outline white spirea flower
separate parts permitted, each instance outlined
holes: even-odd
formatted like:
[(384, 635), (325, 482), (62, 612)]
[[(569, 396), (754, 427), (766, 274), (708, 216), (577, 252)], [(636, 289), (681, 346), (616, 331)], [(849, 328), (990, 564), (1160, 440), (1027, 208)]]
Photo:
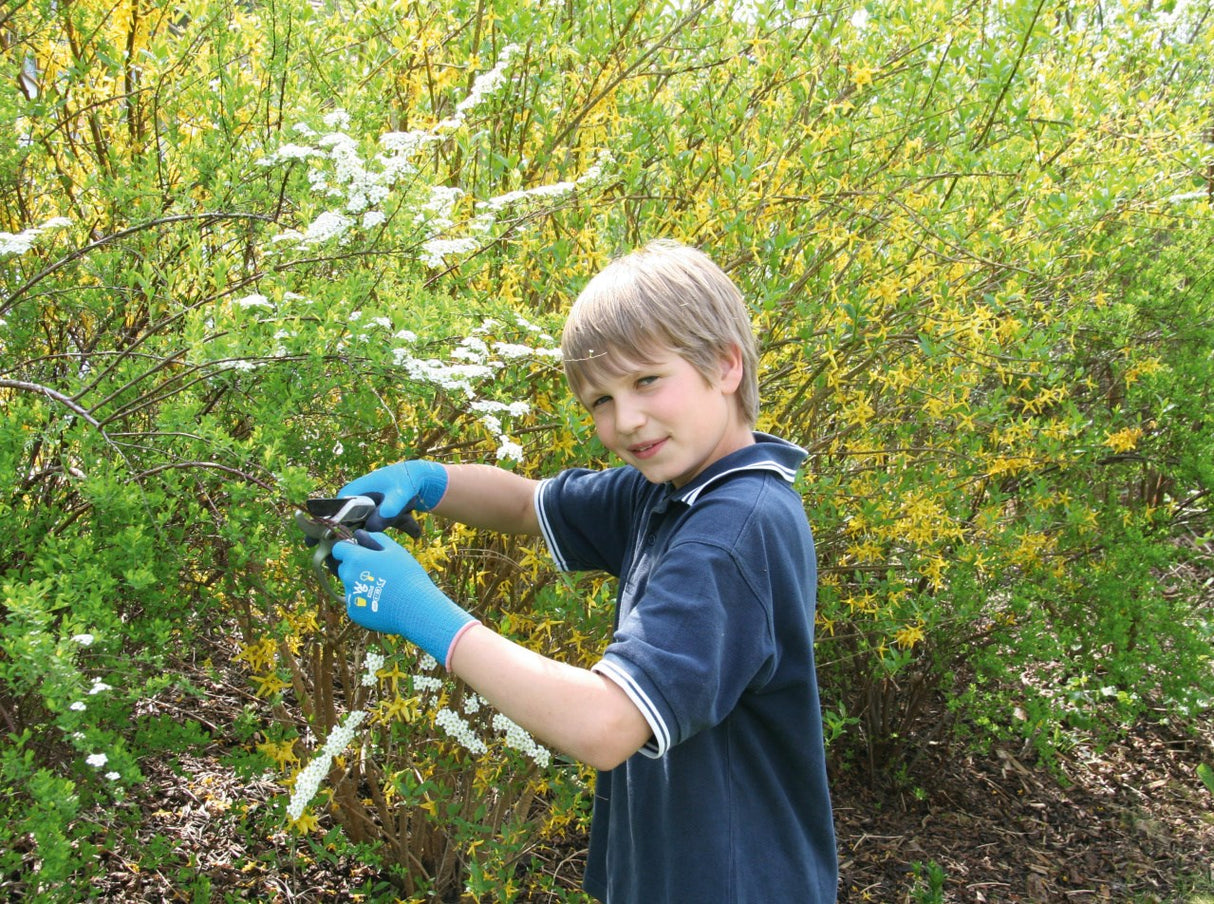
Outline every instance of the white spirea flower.
[(385, 658), (382, 653), (374, 651), (368, 651), (364, 663), (364, 673), (361, 680), (361, 684), (366, 687), (372, 687), (376, 685), (378, 680), (377, 672), (384, 667)]
[(287, 809), (288, 814), (292, 820), (298, 820), (319, 788), (321, 782), (328, 773), (334, 758), (338, 755), (349, 745), (357, 729), (368, 715), (365, 711), (359, 710), (348, 714), (343, 722), (332, 731), (319, 753), (298, 774)]
[(349, 127), (350, 119), (348, 112), (339, 108), (326, 115), (323, 119), (324, 124), (332, 129), (336, 129), (343, 130)]
[(502, 440), (496, 451), (496, 457), (499, 461), (508, 459), (520, 463), (524, 462), (524, 451), (521, 445), (511, 440), (503, 439)]
[(295, 144), (287, 144), (279, 146), (272, 154), (255, 162), (260, 166), (272, 166), (284, 161), (293, 160), (304, 160), (314, 156), (321, 156), (320, 152), (311, 147)]
[(90, 755), (85, 759), (86, 764), (95, 768), (100, 768), (106, 765), (108, 758), (105, 753), (95, 753)]
[(45, 230), (59, 228), (71, 225), (71, 221), (61, 217), (53, 217), (40, 226), (31, 227), (19, 233), (0, 232), (0, 255), (18, 255), (23, 254), (31, 250), (39, 234)]
[(539, 186), (530, 189), (516, 190), (477, 203), (477, 209), (495, 212), (499, 212), (507, 208), (516, 207), (535, 200), (555, 200), (565, 196), (574, 191), (576, 187), (575, 183), (566, 181)]
[(470, 399), (475, 397), (475, 392), (472, 386), (473, 381), (487, 379), (493, 375), (493, 368), (484, 365), (474, 364), (445, 364), (436, 360), (426, 360), (414, 359), (408, 349), (395, 349), (394, 356), (396, 365), (404, 368), (410, 377), (416, 381), (429, 383), (452, 391), (463, 391)]
[(339, 238), (353, 226), (354, 221), (343, 214), (331, 211), (327, 211), (320, 214), (306, 229), (302, 240), (304, 244), (319, 244), (335, 238)]
[(438, 137), (431, 132), (422, 130), (411, 130), (406, 132), (390, 132), (382, 134), (379, 140), (381, 146), (386, 152), (394, 157), (408, 157), (425, 147), (438, 141)]
[(449, 217), (458, 201), (465, 195), (464, 191), (457, 187), (439, 185), (431, 187), (429, 197), (422, 209), (439, 215), (443, 217)]
[(443, 683), (441, 679), (427, 675), (414, 675), (412, 681), (414, 691), (422, 695), (430, 694), (436, 696), (442, 691)]
[(519, 49), (518, 45), (510, 44), (504, 47), (495, 66), (490, 70), (477, 77), (468, 96), (457, 105), (457, 114), (463, 114), (478, 106), (504, 83), (505, 79), (504, 71), (509, 61)]
[(422, 247), (422, 262), (427, 266), (433, 269), (440, 269), (446, 266), (445, 258), (450, 255), (457, 255), (470, 253), (480, 248), (480, 243), (476, 239), (464, 237), (466, 238), (442, 239), (432, 239), (424, 243)]
[(265, 295), (254, 293), (235, 300), (233, 303), (241, 307), (246, 308), (258, 307), (263, 308), (273, 309), (273, 305)]
[(443, 707), (435, 715), (435, 722), (451, 737), (466, 749), (475, 754), (483, 754), (487, 752), (487, 747), (475, 733), (469, 723), (456, 713), (448, 708)]
[(112, 689), (112, 687), (99, 679), (95, 678), (92, 686), (88, 693), (91, 695), (95, 695)]
[(76, 643), (84, 647), (90, 646), (95, 640), (94, 635), (87, 633), (80, 634), (76, 634), (71, 638), (72, 642)]
[(528, 732), (508, 717), (500, 713), (494, 716), (492, 723), (495, 729), (504, 733), (507, 746), (522, 752), (534, 761), (540, 768), (546, 768), (550, 762), (550, 752), (544, 747), (535, 742)]
[(576, 184), (580, 187), (595, 185), (603, 179), (607, 168), (616, 161), (610, 150), (604, 149), (597, 154), (595, 162), (576, 180)]
[(115, 771), (110, 771), (105, 774), (105, 778), (111, 781), (116, 781), (121, 778), (121, 774)]
[(507, 359), (517, 359), (529, 357), (535, 354), (536, 350), (529, 346), (517, 344), (501, 342), (496, 342), (493, 347), (495, 352)]
[(71, 704), (69, 709), (73, 711), (80, 712), (86, 711), (87, 707), (85, 703), (81, 701), (76, 701)]

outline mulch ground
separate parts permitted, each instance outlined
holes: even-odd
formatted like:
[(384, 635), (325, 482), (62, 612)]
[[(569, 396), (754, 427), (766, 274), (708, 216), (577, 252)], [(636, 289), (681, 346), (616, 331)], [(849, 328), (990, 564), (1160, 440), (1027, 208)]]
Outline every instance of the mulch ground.
[[(907, 788), (877, 792), (858, 774), (837, 774), (834, 789), (841, 868), (840, 902), (954, 901), (959, 902), (1214, 902), (1214, 897), (1191, 898), (1186, 891), (1197, 886), (1214, 895), (1214, 799), (1196, 774), (1197, 764), (1214, 762), (1210, 731), (1199, 738), (1158, 725), (1140, 725), (1104, 751), (1078, 746), (1048, 766), (1019, 751), (1000, 746), (984, 756), (942, 746), (925, 754)], [(931, 898), (933, 864), (940, 894)]]
[[(1203, 733), (1182, 732), (1159, 725), (1140, 725), (1103, 751), (1079, 745), (1047, 764), (1010, 745), (979, 754), (943, 742), (925, 748), (898, 787), (877, 787), (864, 768), (837, 767), (832, 780), (841, 871), (840, 904), (923, 902), (1112, 902), (1214, 904), (1214, 797), (1196, 774), (1200, 762), (1214, 766), (1214, 720)], [(138, 832), (115, 834), (103, 855), (108, 873), (95, 887), (99, 899), (113, 901), (229, 901), (326, 902), (359, 900), (356, 890), (375, 878), (375, 870), (322, 841), (301, 842), (275, 830), (282, 789), (264, 778), (240, 777), (226, 766), (232, 751), (218, 741), (207, 750), (144, 766), (148, 780), (128, 806), (141, 808)], [(560, 849), (536, 853), (565, 888), (578, 886), (585, 839), (571, 837)], [(215, 694), (202, 702), (209, 724), (218, 728), (238, 712), (237, 692), (215, 686)], [(1207, 897), (1189, 896), (1194, 887), (1205, 890)]]

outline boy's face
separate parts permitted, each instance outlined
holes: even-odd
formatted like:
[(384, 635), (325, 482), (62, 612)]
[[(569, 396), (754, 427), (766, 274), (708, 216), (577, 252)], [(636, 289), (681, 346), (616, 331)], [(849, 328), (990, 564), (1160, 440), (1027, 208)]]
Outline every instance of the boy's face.
[(597, 434), (606, 447), (654, 483), (672, 482), (677, 488), (685, 485), (715, 461), (753, 442), (751, 430), (742, 419), (736, 393), (742, 374), (741, 354), (736, 352), (721, 362), (720, 377), (711, 383), (688, 361), (672, 350), (661, 350), (645, 363), (625, 362), (621, 373), (603, 372), (592, 375), (581, 392), (581, 399), (592, 415)]

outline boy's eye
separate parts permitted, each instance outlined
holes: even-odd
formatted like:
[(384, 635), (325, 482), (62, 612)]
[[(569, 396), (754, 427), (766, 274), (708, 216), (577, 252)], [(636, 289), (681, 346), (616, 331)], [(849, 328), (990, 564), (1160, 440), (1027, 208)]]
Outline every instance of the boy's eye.
[(593, 399), (591, 402), (589, 407), (593, 410), (607, 403), (611, 400), (611, 396), (604, 395)]
[(638, 386), (645, 386), (650, 385), (659, 378), (655, 375), (649, 375), (640, 378), (636, 381)]

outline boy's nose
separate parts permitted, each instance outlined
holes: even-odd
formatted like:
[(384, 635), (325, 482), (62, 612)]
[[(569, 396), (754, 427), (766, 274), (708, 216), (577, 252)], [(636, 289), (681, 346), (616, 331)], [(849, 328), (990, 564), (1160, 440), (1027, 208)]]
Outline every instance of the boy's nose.
[(616, 429), (622, 433), (631, 434), (643, 427), (646, 421), (646, 416), (642, 407), (631, 400), (617, 400), (616, 409)]

